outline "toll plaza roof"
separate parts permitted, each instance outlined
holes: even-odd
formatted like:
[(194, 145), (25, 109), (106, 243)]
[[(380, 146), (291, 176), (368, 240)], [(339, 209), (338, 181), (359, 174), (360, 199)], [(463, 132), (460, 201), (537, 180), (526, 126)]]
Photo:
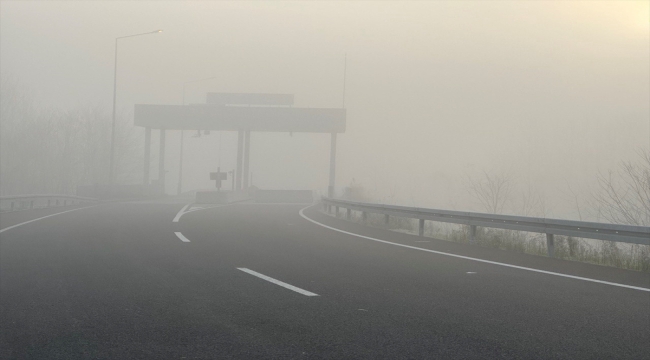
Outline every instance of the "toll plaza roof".
[(294, 94), (280, 94), (258, 93), (222, 93), (208, 92), (206, 98), (206, 103), (214, 105), (253, 105), (276, 106), (292, 106), (294, 103)]
[[(244, 130), (264, 132), (299, 132), (322, 133), (343, 133), (346, 129), (346, 110), (339, 108), (302, 108), (271, 106), (231, 106), (207, 104), (195, 105), (160, 105), (136, 104), (134, 111), (134, 121), (136, 126), (148, 127), (154, 129), (234, 131)], [(243, 94), (247, 95), (262, 95), (260, 94)], [(270, 94), (274, 95), (285, 95), (283, 94)]]

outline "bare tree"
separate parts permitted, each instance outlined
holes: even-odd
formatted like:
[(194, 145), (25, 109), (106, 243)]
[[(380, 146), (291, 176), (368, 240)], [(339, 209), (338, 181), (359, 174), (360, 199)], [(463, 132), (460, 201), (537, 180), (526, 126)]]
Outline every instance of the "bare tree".
[(476, 179), (469, 176), (467, 178), (467, 188), (469, 193), (474, 199), (478, 201), (481, 206), (486, 212), (495, 214), (502, 213), (505, 207), (509, 202), (512, 194), (514, 185), (509, 175), (504, 173), (496, 174), (490, 174), (484, 171), (481, 177)]
[(529, 185), (526, 190), (521, 193), (519, 214), (517, 215), (530, 216), (545, 217), (547, 210), (546, 202), (546, 198), (543, 193), (541, 193)]
[[(0, 107), (0, 194), (53, 193), (75, 193), (77, 186), (106, 183), (108, 176), (107, 166), (110, 148), (110, 116), (98, 106), (90, 106), (65, 109), (46, 108), (36, 105), (29, 93), (20, 88), (18, 82), (11, 78), (3, 76), (1, 82)], [(117, 175), (124, 180), (134, 179), (140, 169), (142, 151), (138, 135), (128, 116), (119, 116), (116, 129), (117, 157)]]
[(592, 209), (596, 212), (596, 216), (612, 223), (646, 226), (650, 225), (650, 151), (638, 151), (639, 158), (638, 162), (622, 162), (619, 169), (598, 175), (598, 190), (592, 194)]

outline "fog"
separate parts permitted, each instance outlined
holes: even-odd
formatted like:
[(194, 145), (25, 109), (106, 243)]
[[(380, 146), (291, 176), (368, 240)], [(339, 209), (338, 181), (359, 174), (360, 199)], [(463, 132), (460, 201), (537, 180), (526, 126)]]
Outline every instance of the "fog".
[[(644, 1), (522, 2), (196, 2), (0, 2), (0, 61), (3, 83), (9, 80), (43, 109), (101, 108), (110, 117), (112, 96), (114, 38), (163, 28), (163, 33), (119, 41), (116, 105), (123, 124), (132, 124), (134, 104), (182, 104), (183, 83), (210, 77), (215, 79), (186, 84), (186, 104), (204, 103), (206, 92), (294, 93), (297, 107), (346, 107), (348, 131), (338, 136), (336, 188), (339, 195), (354, 182), (373, 201), (458, 210), (483, 210), (468, 190), (469, 182), (485, 174), (505, 174), (516, 186), (517, 195), (529, 188), (545, 200), (543, 216), (578, 219), (577, 202), (587, 201), (596, 187), (597, 175), (618, 168), (623, 161), (637, 161), (639, 152), (650, 151), (650, 4)], [(324, 134), (252, 133), (251, 170), (255, 187), (270, 189), (313, 189), (325, 193), (328, 182), (330, 136)], [(215, 132), (195, 138), (185, 131), (183, 191), (215, 187), (208, 174), (216, 169), (231, 170), (235, 165), (236, 133)], [(166, 193), (176, 194), (178, 174), (180, 132), (167, 131)], [(138, 183), (142, 150), (135, 151), (140, 158), (121, 159), (133, 163), (135, 175), (122, 177), (123, 182)], [(134, 144), (141, 147), (143, 128), (133, 128)], [(515, 198), (505, 212), (518, 213)], [(157, 155), (157, 134), (153, 134), (152, 155)], [(151, 170), (155, 180), (157, 163), (154, 158)]]

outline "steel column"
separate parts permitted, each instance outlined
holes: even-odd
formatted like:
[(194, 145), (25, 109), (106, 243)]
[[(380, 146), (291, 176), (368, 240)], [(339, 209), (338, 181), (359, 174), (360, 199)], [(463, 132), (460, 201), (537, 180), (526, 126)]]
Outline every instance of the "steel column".
[(328, 188), (328, 197), (333, 198), (335, 194), (334, 195), (335, 189), (335, 181), (336, 159), (336, 143), (337, 133), (331, 133), (330, 157), (329, 185)]
[(250, 131), (246, 130), (248, 131), (245, 131), (245, 147), (243, 163), (243, 189), (248, 189), (249, 185), (249, 171), (250, 149)]
[(149, 185), (150, 175), (150, 157), (151, 135), (151, 128), (147, 127), (145, 130), (145, 140), (144, 151), (143, 174), (143, 185)]
[(477, 225), (470, 225), (470, 243), (474, 244), (476, 241)]
[(182, 191), (182, 185), (183, 165), (183, 149), (184, 135), (184, 131), (181, 130), (180, 137), (180, 146), (179, 167), (179, 171), (177, 189), (177, 195), (180, 195)]
[(163, 195), (165, 192), (165, 137), (166, 133), (165, 129), (160, 129), (159, 153), (159, 163), (158, 172), (159, 170), (158, 178), (160, 190)]
[(240, 130), (238, 133), (237, 154), (236, 175), (235, 186), (235, 190), (240, 190), (242, 186), (242, 169), (244, 138), (244, 132)]
[(552, 234), (547, 233), (546, 235), (547, 241), (547, 248), (548, 256), (550, 257), (554, 257), (554, 235)]

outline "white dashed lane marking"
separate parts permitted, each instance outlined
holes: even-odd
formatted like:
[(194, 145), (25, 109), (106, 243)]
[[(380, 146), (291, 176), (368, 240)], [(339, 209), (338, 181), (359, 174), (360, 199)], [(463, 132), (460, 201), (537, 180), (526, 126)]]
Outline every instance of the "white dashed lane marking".
[(254, 271), (247, 268), (237, 268), (237, 269), (267, 281), (285, 288), (299, 293), (306, 296), (319, 296), (319, 295), (286, 283), (270, 277)]

